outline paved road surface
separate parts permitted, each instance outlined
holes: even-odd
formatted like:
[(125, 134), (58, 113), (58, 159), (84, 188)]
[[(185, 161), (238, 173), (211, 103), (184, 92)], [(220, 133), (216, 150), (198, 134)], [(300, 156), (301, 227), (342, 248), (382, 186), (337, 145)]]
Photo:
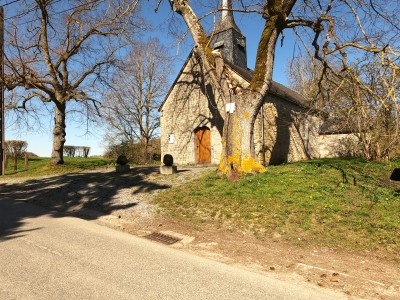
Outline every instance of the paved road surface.
[(343, 295), (312, 286), (300, 286), (276, 280), (263, 275), (209, 260), (147, 240), (110, 229), (88, 221), (51, 213), (35, 206), (25, 203), (16, 203), (6, 199), (0, 199), (0, 299), (180, 299), (280, 299), (346, 299)]

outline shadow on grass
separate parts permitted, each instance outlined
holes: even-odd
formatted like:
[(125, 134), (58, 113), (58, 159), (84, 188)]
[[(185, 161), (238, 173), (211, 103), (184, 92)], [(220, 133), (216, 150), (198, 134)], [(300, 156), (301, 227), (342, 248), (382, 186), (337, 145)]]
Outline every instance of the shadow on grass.
[[(146, 193), (171, 187), (169, 185), (159, 184), (149, 181), (148, 176), (154, 174), (158, 174), (159, 167), (139, 167), (131, 169), (128, 173), (103, 172), (75, 173), (61, 175), (37, 180), (31, 180), (19, 183), (0, 183), (0, 241), (20, 236), (24, 231), (19, 229), (23, 223), (23, 218), (38, 217), (42, 213), (36, 213), (36, 209), (31, 211), (21, 204), (20, 201), (33, 203), (50, 209), (52, 212), (43, 210), (43, 214), (49, 214), (55, 217), (62, 216), (57, 212), (71, 212), (78, 216), (88, 219), (95, 219), (102, 215), (111, 213), (113, 211), (135, 207), (138, 203), (131, 199), (127, 199), (119, 203), (115, 201), (114, 197), (122, 189), (130, 189), (129, 194)], [(19, 210), (18, 214), (5, 214), (7, 204), (15, 210)]]

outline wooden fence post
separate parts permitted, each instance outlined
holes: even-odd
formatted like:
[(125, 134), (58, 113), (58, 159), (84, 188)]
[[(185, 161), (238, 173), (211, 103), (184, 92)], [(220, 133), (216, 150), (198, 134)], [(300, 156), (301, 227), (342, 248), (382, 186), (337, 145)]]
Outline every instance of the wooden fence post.
[(17, 153), (18, 152), (14, 151), (14, 171), (17, 171), (18, 158)]
[(27, 152), (25, 152), (25, 169), (27, 172), (28, 168), (28, 164), (29, 156)]

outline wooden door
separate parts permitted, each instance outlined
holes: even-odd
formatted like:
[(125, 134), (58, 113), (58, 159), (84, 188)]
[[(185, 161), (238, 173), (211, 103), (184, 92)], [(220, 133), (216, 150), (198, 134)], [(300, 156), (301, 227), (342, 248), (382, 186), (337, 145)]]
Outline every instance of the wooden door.
[(211, 148), (210, 133), (210, 129), (206, 127), (201, 127), (203, 128), (200, 128), (195, 131), (196, 141), (196, 155), (197, 163), (200, 164), (210, 164), (211, 162)]

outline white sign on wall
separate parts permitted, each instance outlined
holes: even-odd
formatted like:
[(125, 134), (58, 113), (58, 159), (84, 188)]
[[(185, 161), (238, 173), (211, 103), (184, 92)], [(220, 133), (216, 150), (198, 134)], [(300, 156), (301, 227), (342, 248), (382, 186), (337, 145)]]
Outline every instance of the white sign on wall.
[(174, 134), (172, 133), (170, 134), (169, 135), (169, 144), (173, 144), (174, 142)]
[(226, 106), (226, 112), (230, 113), (232, 114), (235, 110), (235, 103), (227, 103)]

